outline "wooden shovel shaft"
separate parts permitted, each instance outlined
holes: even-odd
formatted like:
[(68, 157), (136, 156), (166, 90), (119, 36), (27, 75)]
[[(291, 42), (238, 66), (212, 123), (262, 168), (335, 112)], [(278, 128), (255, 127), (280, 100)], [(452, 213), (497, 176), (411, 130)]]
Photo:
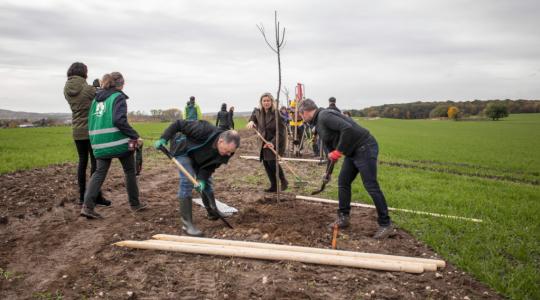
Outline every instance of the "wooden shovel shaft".
[(163, 146), (162, 146), (158, 149), (160, 150), (167, 156), (188, 179), (196, 186), (198, 185), (198, 183), (196, 179), (183, 167), (167, 149)]
[(198, 181), (184, 168), (174, 157), (170, 160), (172, 160), (180, 171), (196, 186), (200, 183), (196, 182)]
[[(284, 164), (288, 169), (296, 177), (300, 179), (300, 176), (292, 169), (285, 160), (282, 160), (281, 156), (278, 154), (276, 150), (272, 148), (267, 148), (269, 149), (275, 154), (277, 159), (283, 162)], [(265, 144), (271, 144), (255, 129), (254, 129), (257, 134)]]

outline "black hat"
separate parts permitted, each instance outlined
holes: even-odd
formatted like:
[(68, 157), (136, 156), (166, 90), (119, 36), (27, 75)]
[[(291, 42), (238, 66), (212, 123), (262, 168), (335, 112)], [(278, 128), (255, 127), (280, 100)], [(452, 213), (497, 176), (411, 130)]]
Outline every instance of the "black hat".
[(330, 97), (329, 100), (330, 103), (336, 103), (336, 98), (334, 97)]

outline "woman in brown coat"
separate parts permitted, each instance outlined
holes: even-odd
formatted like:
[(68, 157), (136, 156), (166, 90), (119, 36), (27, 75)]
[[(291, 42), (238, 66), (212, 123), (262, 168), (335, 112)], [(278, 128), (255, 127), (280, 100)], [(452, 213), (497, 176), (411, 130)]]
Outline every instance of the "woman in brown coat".
[[(72, 119), (73, 137), (79, 158), (77, 175), (79, 188), (79, 199), (78, 204), (82, 205), (84, 201), (84, 196), (86, 189), (86, 173), (89, 156), (91, 166), (90, 171), (92, 175), (96, 169), (96, 160), (93, 154), (89, 138), (88, 127), (88, 114), (93, 99), (96, 93), (96, 86), (89, 85), (86, 81), (88, 72), (87, 66), (83, 63), (79, 62), (74, 62), (67, 71), (67, 79), (64, 89), (64, 94), (65, 98), (69, 104), (72, 111)], [(101, 190), (96, 201), (96, 205), (106, 206), (110, 206), (111, 202), (103, 197)]]
[[(270, 188), (266, 189), (265, 192), (277, 192), (276, 171), (276, 157), (274, 153), (271, 149), (276, 149), (276, 105), (273, 96), (269, 93), (264, 93), (260, 98), (259, 107), (254, 110), (247, 125), (248, 128), (254, 128), (270, 143), (266, 144), (259, 139), (260, 153), (260, 159), (263, 163), (266, 172), (271, 184)], [(279, 134), (279, 148), (277, 152), (281, 157), (284, 153), (286, 144), (285, 142), (286, 128), (285, 121), (280, 117), (278, 112)], [(281, 184), (281, 190), (286, 190), (288, 187), (288, 182), (286, 179), (281, 166), (279, 166), (279, 176)]]

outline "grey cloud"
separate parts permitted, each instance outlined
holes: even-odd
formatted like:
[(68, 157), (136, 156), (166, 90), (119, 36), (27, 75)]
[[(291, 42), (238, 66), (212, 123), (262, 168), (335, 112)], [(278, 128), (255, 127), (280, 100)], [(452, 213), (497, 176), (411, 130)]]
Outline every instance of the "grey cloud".
[[(240, 1), (206, 1), (188, 2), (164, 1), (154, 5), (150, 2), (113, 2), (96, 0), (88, 3), (66, 2), (42, 2), (18, 4), (0, 3), (0, 77), (0, 89), (7, 92), (1, 103), (2, 108), (66, 111), (61, 94), (65, 71), (72, 61), (81, 60), (89, 65), (91, 77), (115, 70), (123, 71), (127, 77), (131, 100), (130, 109), (148, 110), (154, 107), (181, 106), (190, 93), (199, 95), (206, 111), (217, 109), (223, 99), (231, 99), (239, 110), (249, 110), (260, 93), (277, 89), (275, 56), (266, 46), (256, 28), (255, 23), (263, 22), (268, 30), (272, 30), (273, 12), (277, 8), (283, 25), (287, 27), (287, 45), (283, 52), (284, 81), (292, 91), (295, 82), (305, 82), (309, 96), (323, 101), (333, 94), (342, 106), (355, 108), (400, 100), (439, 100), (495, 97), (524, 98), (538, 98), (540, 91), (536, 75), (540, 67), (540, 4), (536, 1), (343, 1), (332, 3), (325, 1), (259, 1), (255, 3)], [(38, 96), (35, 92), (25, 93), (25, 86), (30, 90), (35, 81), (47, 88)]]

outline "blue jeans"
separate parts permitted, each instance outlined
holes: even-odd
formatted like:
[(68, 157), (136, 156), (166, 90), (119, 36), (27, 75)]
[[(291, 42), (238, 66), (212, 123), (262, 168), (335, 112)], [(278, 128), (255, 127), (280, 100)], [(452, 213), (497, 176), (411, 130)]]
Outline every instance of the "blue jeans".
[[(178, 194), (178, 198), (182, 200), (183, 199), (191, 198), (192, 194), (192, 191), (194, 187), (193, 183), (181, 172), (179, 172), (180, 176), (179, 189)], [(196, 174), (195, 170), (193, 166), (192, 159), (188, 156), (178, 156), (174, 158), (188, 171), (188, 173), (196, 179)], [(213, 187), (212, 189), (213, 182), (212, 178), (208, 178), (210, 179), (206, 182), (205, 192), (213, 192)]]
[(374, 137), (370, 136), (366, 142), (358, 147), (351, 156), (345, 157), (339, 176), (338, 183), (339, 212), (343, 214), (349, 214), (351, 209), (351, 184), (359, 173), (360, 173), (364, 187), (371, 197), (376, 207), (378, 215), (378, 224), (385, 227), (391, 223), (386, 202), (384, 195), (380, 188), (377, 178), (377, 169), (378, 145)]

